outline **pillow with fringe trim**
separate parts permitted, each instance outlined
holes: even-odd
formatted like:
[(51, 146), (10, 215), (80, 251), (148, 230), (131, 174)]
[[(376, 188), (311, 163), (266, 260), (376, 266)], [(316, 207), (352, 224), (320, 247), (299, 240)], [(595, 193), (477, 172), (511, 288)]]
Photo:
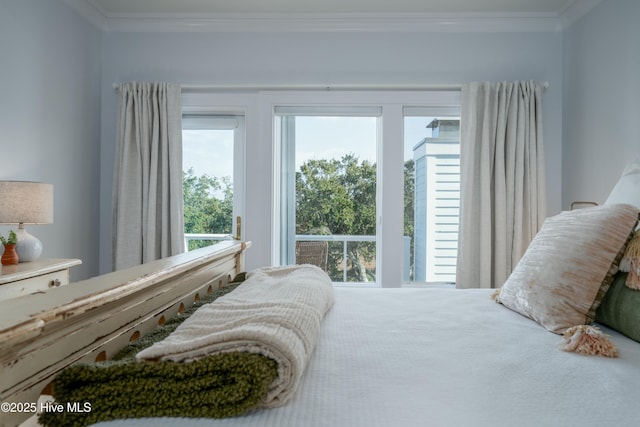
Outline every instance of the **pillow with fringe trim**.
[(634, 236), (628, 245), (619, 266), (619, 271), (629, 273), (626, 277), (626, 286), (631, 289), (640, 290), (640, 231), (636, 231)]
[(555, 216), (546, 219), (541, 229), (531, 242), (527, 250), (503, 286), (495, 296), (496, 301), (517, 312), (534, 320), (550, 331), (560, 335), (567, 332), (569, 341), (574, 342), (565, 349), (594, 355), (590, 351), (581, 351), (578, 336), (588, 333), (588, 340), (597, 339), (604, 336), (592, 328), (576, 328), (566, 331), (575, 326), (591, 324), (595, 319), (596, 310), (609, 287), (638, 221), (638, 207), (624, 204), (614, 204), (563, 212)]

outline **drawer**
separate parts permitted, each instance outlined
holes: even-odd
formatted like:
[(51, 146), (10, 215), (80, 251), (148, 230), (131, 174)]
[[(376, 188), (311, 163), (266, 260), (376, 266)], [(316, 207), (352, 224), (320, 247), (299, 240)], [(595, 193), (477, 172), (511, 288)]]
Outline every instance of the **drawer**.
[(0, 285), (0, 299), (5, 299), (47, 290), (47, 289), (59, 286), (68, 285), (69, 283), (69, 269), (62, 270), (11, 282)]

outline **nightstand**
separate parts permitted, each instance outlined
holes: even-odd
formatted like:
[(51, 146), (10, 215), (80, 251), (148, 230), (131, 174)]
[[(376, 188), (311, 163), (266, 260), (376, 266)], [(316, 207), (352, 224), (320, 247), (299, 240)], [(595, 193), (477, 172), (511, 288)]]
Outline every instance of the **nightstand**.
[(30, 262), (21, 263), (14, 265), (2, 266), (0, 274), (0, 300), (38, 292), (46, 291), (48, 289), (69, 284), (69, 269), (83, 262), (78, 259), (43, 259)]

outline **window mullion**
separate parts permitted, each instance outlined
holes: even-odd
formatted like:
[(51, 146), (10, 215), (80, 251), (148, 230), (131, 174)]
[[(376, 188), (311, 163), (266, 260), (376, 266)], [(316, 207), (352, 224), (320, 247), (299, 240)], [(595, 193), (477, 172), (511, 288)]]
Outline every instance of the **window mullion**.
[[(296, 201), (295, 192), (295, 148), (296, 144), (295, 137), (295, 116), (282, 116), (280, 120), (282, 136), (282, 147), (281, 154), (282, 170), (281, 182), (283, 187), (282, 192), (287, 195), (281, 198), (283, 216), (281, 214), (281, 229), (285, 236), (291, 236), (295, 237), (295, 228), (296, 222), (295, 205)], [(283, 239), (286, 243), (281, 246), (281, 258), (287, 264), (295, 264), (295, 238)]]
[(402, 284), (403, 260), (403, 236), (404, 213), (402, 207), (404, 203), (403, 195), (404, 169), (403, 150), (401, 141), (403, 141), (403, 112), (401, 104), (384, 105), (379, 135), (378, 150), (378, 191), (377, 234), (379, 238), (376, 257), (379, 262), (379, 271), (377, 275), (378, 284), (383, 287), (398, 287)]

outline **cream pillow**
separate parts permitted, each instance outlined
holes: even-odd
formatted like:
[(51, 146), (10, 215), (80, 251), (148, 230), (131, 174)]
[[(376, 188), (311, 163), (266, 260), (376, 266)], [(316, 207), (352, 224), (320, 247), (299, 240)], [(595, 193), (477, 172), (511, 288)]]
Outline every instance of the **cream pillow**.
[[(630, 204), (640, 208), (640, 158), (638, 158), (626, 166), (621, 175), (618, 181), (611, 191), (604, 204), (616, 204), (621, 203)], [(620, 263), (619, 267), (619, 271), (630, 272), (630, 259), (625, 255)]]
[(592, 323), (598, 306), (612, 281), (620, 259), (638, 221), (638, 207), (624, 204), (613, 204), (564, 212), (546, 219), (541, 229), (532, 241), (524, 255), (497, 295), (496, 300), (511, 309), (538, 322), (548, 330), (560, 334), (570, 327)]
[(620, 178), (609, 195), (604, 204), (617, 204), (621, 203), (630, 204), (640, 208), (640, 157), (633, 162), (627, 165), (623, 171)]

